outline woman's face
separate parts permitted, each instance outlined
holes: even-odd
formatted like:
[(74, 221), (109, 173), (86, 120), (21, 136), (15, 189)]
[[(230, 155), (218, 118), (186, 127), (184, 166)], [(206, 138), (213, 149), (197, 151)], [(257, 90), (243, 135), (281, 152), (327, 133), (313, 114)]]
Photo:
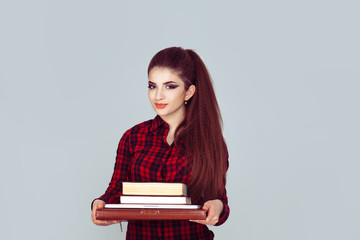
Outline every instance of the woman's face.
[(196, 87), (192, 86), (186, 91), (184, 83), (178, 75), (173, 71), (167, 68), (154, 67), (149, 73), (149, 77), (148, 96), (152, 106), (158, 115), (168, 122), (178, 121), (182, 121), (185, 115), (185, 101), (189, 100), (193, 95)]

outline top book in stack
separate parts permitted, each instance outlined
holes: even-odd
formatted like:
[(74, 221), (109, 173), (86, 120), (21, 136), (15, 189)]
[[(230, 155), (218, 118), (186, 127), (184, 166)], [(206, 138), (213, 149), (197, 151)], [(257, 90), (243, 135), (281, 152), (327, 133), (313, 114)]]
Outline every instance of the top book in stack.
[(123, 186), (122, 193), (124, 195), (145, 195), (170, 196), (187, 196), (187, 188), (185, 184), (181, 183), (175, 183), (155, 182), (123, 182), (122, 185)]

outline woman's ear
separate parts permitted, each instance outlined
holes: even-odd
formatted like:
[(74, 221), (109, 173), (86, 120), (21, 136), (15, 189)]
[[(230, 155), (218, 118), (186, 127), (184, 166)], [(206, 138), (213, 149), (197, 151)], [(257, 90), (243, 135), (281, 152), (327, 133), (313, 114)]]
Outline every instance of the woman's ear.
[(194, 85), (191, 85), (187, 91), (186, 89), (185, 96), (185, 101), (187, 101), (195, 94), (196, 88)]

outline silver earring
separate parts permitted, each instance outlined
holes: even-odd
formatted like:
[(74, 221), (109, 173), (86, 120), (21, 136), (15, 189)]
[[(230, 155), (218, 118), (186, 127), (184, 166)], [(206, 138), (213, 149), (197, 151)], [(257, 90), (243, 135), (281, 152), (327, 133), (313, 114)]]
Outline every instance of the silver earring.
[(189, 102), (185, 101), (185, 105), (186, 104)]

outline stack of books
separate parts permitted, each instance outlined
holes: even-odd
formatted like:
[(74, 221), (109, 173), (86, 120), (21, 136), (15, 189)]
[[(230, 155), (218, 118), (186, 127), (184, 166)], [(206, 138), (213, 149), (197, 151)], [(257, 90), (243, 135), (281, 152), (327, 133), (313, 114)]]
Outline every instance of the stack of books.
[(187, 186), (182, 183), (147, 182), (123, 182), (122, 194), (120, 197), (120, 204), (106, 204), (104, 209), (99, 209), (97, 212), (97, 219), (110, 220), (110, 219), (133, 220), (183, 220), (188, 219), (197, 220), (206, 218), (206, 211), (201, 209), (201, 205), (192, 205), (190, 197), (187, 196)]
[(152, 182), (148, 183), (128, 182), (123, 182), (123, 193), (120, 197), (120, 202), (124, 208), (190, 208), (196, 208), (196, 205), (191, 205), (191, 199), (187, 195), (187, 188), (185, 184), (181, 183), (164, 183)]

